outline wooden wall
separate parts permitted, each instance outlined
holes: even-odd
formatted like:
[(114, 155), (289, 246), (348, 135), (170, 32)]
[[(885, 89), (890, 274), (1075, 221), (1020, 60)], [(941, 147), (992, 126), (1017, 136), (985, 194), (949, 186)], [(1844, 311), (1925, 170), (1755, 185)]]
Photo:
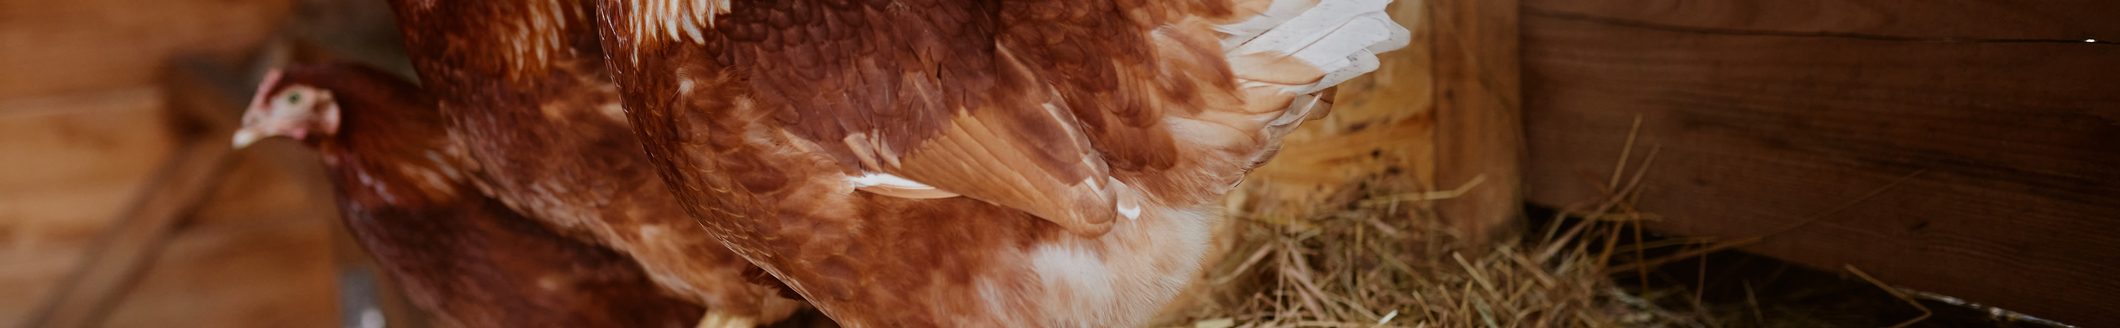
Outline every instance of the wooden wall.
[[(172, 58), (185, 55), (235, 62), (274, 34), (292, 6), (292, 0), (50, 1), (0, 0), (0, 264), (0, 326), (28, 325), (34, 319), (53, 327), (112, 326), (315, 327), (337, 325), (330, 232), (336, 222), (312, 210), (330, 206), (329, 192), (288, 183), (314, 174), (252, 153), (202, 152), (194, 144), (225, 147), (212, 133), (176, 129), (172, 101), (183, 94), (163, 82)], [(136, 245), (137, 261), (90, 260), (100, 240), (124, 239)], [(201, 195), (169, 195), (165, 190), (172, 175), (207, 171), (228, 172), (210, 185), (176, 183)], [(149, 199), (206, 199), (203, 206), (133, 206)], [(167, 169), (172, 161), (200, 154), (213, 155), (188, 168)], [(175, 220), (142, 219), (142, 212), (176, 213)], [(64, 291), (94, 291), (95, 297), (57, 297)], [(129, 275), (100, 269), (114, 266), (138, 269)]]
[(1654, 227), (1690, 236), (1767, 237), (1747, 250), (1832, 270), (1852, 265), (1890, 283), (2088, 326), (2120, 326), (2120, 236), (2120, 43), (2120, 2), (2096, 0), (2012, 1), (1799, 1), (1777, 0), (1689, 1), (1525, 0), (1521, 8), (1525, 107), (1529, 151), (1527, 195), (1535, 202), (1556, 206), (1599, 198), (1636, 117), (1642, 121), (1635, 163), (1652, 147), (1662, 147), (1642, 184), (1641, 209), (1664, 216)]

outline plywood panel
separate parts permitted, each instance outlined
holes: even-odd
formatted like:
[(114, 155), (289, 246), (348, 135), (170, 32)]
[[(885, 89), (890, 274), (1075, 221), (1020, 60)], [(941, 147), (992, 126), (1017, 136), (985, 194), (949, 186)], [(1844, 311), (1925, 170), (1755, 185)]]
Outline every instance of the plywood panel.
[[(1770, 23), (1747, 19), (1716, 21), (1696, 17), (1739, 17), (1734, 12), (1782, 13), (1812, 2), (1735, 2), (1749, 7), (1689, 6), (1651, 10), (1692, 12), (1648, 15), (1619, 7), (1544, 0), (1526, 2), (1523, 27), (1530, 194), (1532, 201), (1555, 206), (1598, 198), (1636, 116), (1642, 118), (1641, 144), (1663, 147), (1643, 185), (1642, 209), (1667, 217), (1655, 227), (1692, 236), (1771, 236), (1748, 250), (1832, 270), (1852, 264), (1888, 282), (2090, 326), (2120, 325), (2120, 280), (2120, 210), (2120, 92), (2120, 46), (2099, 43), (1956, 39), (1949, 41), (1880, 38), (1829, 33), (1797, 34), (1763, 31)], [(2020, 6), (1987, 10), (2000, 18), (2042, 11), (2058, 21), (1985, 25), (1981, 37), (2049, 35), (2073, 30), (2120, 31), (2120, 21), (2087, 17), (2072, 12), (2114, 12), (2101, 3), (2064, 8), (2052, 3), (2012, 2)], [(1846, 29), (1851, 33), (1927, 33), (1948, 39), (1961, 30), (1924, 27), (1953, 13), (1907, 10), (1885, 13), (1888, 26), (1789, 25), (1788, 29)]]

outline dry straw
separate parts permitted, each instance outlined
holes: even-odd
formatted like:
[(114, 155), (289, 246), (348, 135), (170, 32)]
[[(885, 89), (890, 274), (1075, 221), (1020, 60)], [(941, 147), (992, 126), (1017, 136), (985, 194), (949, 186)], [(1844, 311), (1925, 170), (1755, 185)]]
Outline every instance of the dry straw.
[[(1743, 282), (1741, 304), (1709, 304), (1703, 300), (1707, 279), (1678, 284), (1650, 279), (1652, 273), (1683, 269), (1699, 277), (1711, 276), (1705, 255), (1747, 245), (1817, 222), (1898, 186), (1923, 172), (1913, 172), (1866, 194), (1761, 235), (1728, 239), (1698, 238), (1644, 239), (1643, 224), (1663, 219), (1634, 207), (1661, 148), (1649, 147), (1636, 158), (1635, 134), (1631, 132), (1610, 177), (1585, 177), (1585, 183), (1599, 187), (1601, 198), (1563, 207), (1542, 226), (1524, 233), (1524, 238), (1485, 245), (1466, 245), (1434, 213), (1433, 206), (1481, 185), (1480, 178), (1452, 190), (1427, 191), (1409, 175), (1388, 172), (1321, 192), (1328, 197), (1300, 197), (1300, 202), (1283, 197), (1251, 197), (1274, 192), (1263, 184), (1250, 184), (1233, 195), (1234, 241), (1221, 260), (1206, 270), (1205, 286), (1187, 296), (1200, 300), (1176, 312), (1164, 325), (1186, 327), (1630, 327), (1817, 326), (1829, 322), (1801, 305), (1771, 300), (1764, 305), (1749, 281)], [(1896, 322), (1895, 328), (1923, 323), (1934, 314), (1920, 298), (1991, 313), (1994, 320), (2043, 326), (2065, 325), (1936, 295), (1897, 288), (1852, 266), (1842, 269), (1920, 313)], [(1668, 268), (1662, 266), (1698, 257), (1698, 267)], [(1784, 295), (1814, 293), (1806, 290), (1775, 290)]]
[[(1641, 164), (1628, 171), (1625, 159), (1605, 188), (1608, 198), (1569, 209), (1529, 238), (1492, 245), (1461, 245), (1436, 216), (1431, 207), (1479, 184), (1478, 180), (1452, 191), (1421, 192), (1418, 181), (1404, 175), (1385, 174), (1331, 191), (1331, 196), (1318, 203), (1257, 203), (1240, 205), (1236, 219), (1242, 223), (1235, 246), (1216, 267), (1208, 268), (1206, 299), (1171, 325), (1201, 327), (1374, 327), (1715, 326), (1697, 311), (1665, 309), (1650, 297), (1635, 294), (1615, 284), (1612, 277), (1672, 260), (1643, 258), (1643, 249), (1658, 247), (1693, 247), (1705, 252), (1737, 245), (1699, 240), (1658, 245), (1645, 244), (1637, 238), (1622, 240), (1654, 216), (1636, 211), (1630, 203), (1657, 152), (1652, 148)], [(1269, 192), (1251, 188), (1239, 193)]]

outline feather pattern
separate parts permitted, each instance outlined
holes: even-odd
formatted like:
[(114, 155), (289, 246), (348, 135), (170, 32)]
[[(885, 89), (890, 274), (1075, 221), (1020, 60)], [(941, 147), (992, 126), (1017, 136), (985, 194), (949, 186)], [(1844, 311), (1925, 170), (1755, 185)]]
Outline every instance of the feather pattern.
[[(780, 297), (778, 284), (721, 244), (689, 215), (647, 160), (619, 105), (618, 90), (609, 80), (597, 38), (593, 3), (581, 0), (455, 1), (425, 5), (409, 0), (393, 1), (407, 46), (425, 89), (437, 97), (450, 138), (486, 171), (473, 182), (503, 203), (571, 237), (604, 245), (631, 256), (661, 288), (706, 307), (712, 315), (730, 317), (741, 323), (770, 323), (790, 315), (799, 303)], [(533, 52), (507, 51), (503, 49), (545, 49)]]
[(639, 42), (688, 42), (697, 43), (704, 42), (704, 31), (713, 27), (717, 17), (727, 12), (730, 7), (730, 0), (655, 0), (631, 2), (630, 12), (640, 13), (629, 17), (625, 23), (634, 34), (630, 35), (632, 40)]
[[(475, 189), (468, 177), (479, 174), (478, 167), (448, 140), (433, 102), (415, 87), (394, 76), (363, 66), (338, 63), (292, 67), (267, 79), (253, 103), (263, 105), (292, 90), (328, 103), (342, 118), (321, 122), (331, 126), (314, 134), (290, 135), (317, 149), (337, 193), (338, 205), (352, 234), (416, 306), (432, 315), (441, 325), (463, 327), (578, 326), (687, 327), (701, 315), (700, 306), (665, 295), (627, 256), (554, 233)], [(244, 131), (267, 131), (273, 126), (268, 111), (285, 109), (254, 105), (246, 119)]]
[[(1214, 201), (1272, 152), (1280, 136), (1301, 119), (1323, 114), (1332, 84), (1376, 67), (1363, 59), (1405, 40), (1405, 29), (1362, 22), (1380, 16), (1381, 0), (1175, 0), (1012, 1), (880, 0), (749, 2), (726, 9), (696, 42), (662, 42), (635, 37), (658, 33), (635, 21), (661, 15), (652, 1), (599, 0), (605, 57), (630, 59), (609, 62), (636, 132), (680, 199), (735, 251), (783, 281), (841, 323), (858, 326), (997, 325), (1115, 326), (1140, 324), (1190, 280), (1205, 252)], [(940, 198), (867, 191), (851, 180), (884, 175), (903, 178), (908, 186), (933, 187)]]

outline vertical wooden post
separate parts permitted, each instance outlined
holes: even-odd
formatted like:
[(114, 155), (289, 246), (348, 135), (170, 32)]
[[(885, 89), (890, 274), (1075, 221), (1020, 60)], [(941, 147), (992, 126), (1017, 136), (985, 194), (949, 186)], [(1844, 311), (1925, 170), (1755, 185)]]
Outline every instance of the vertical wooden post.
[(1449, 190), (1480, 181), (1460, 197), (1438, 203), (1438, 212), (1466, 242), (1483, 243), (1504, 233), (1519, 220), (1521, 206), (1521, 163), (1524, 153), (1520, 95), (1520, 78), (1518, 48), (1518, 0), (1429, 0), (1430, 10), (1425, 31), (1433, 42), (1434, 95), (1436, 103), (1436, 187)]

